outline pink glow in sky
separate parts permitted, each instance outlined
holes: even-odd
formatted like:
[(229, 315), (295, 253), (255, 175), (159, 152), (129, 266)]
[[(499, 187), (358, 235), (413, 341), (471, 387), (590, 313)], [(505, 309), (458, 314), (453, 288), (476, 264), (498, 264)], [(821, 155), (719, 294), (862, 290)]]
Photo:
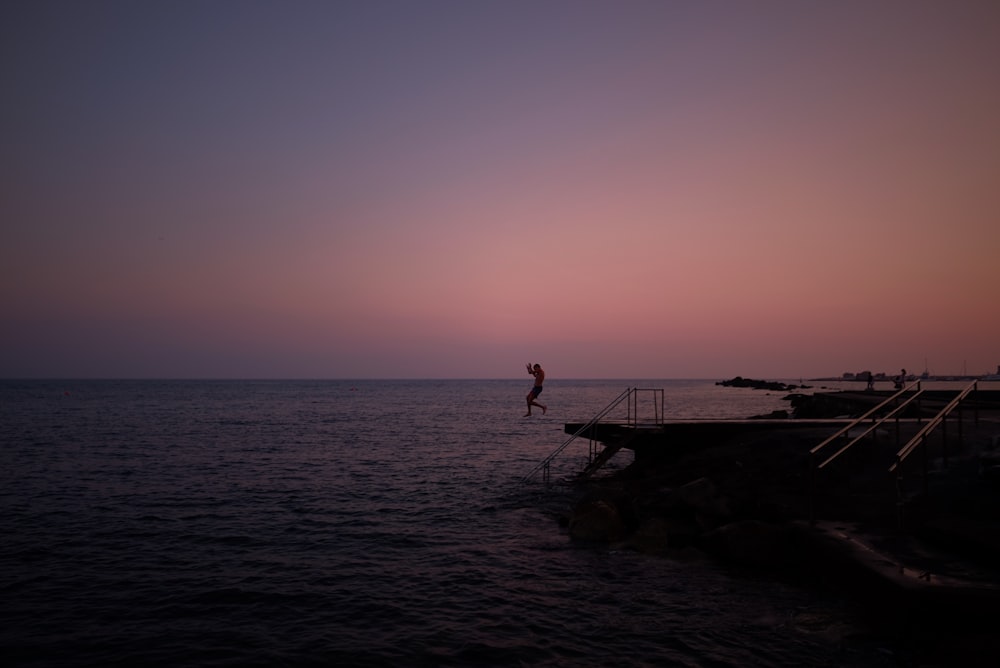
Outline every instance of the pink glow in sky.
[(864, 370), (951, 374), (996, 372), (1000, 354), (1000, 5), (992, 0), (957, 2), (433, 2), (41, 2), (5, 2), (0, 9), (0, 216), (0, 377), (521, 377), (525, 361), (542, 362), (551, 378), (797, 378)]

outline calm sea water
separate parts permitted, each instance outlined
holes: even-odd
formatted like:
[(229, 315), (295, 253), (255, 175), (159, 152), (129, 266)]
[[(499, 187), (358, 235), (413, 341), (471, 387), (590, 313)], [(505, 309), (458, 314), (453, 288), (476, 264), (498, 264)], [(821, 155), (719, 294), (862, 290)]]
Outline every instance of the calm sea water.
[[(667, 418), (745, 417), (787, 407), (778, 393), (718, 387), (709, 381), (549, 381), (541, 398), (549, 413), (523, 419), (528, 381), (0, 381), (0, 652), (9, 666), (141, 665), (694, 666), (885, 665), (892, 652), (876, 643), (845, 645), (845, 631), (857, 623), (849, 604), (828, 593), (733, 571), (708, 559), (673, 559), (571, 541), (556, 520), (572, 503), (573, 490), (520, 479), (564, 440), (563, 423), (589, 419), (629, 385), (665, 388)], [(587, 454), (585, 441), (556, 461), (568, 472), (578, 470)]]

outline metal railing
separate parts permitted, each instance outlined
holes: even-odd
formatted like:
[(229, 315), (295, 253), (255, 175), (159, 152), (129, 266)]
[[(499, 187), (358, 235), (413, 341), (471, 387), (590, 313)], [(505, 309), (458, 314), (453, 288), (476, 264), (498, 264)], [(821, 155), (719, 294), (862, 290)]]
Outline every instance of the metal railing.
[(652, 424), (659, 426), (664, 425), (664, 390), (660, 388), (632, 388), (628, 395), (628, 412), (627, 425), (634, 427), (640, 425), (639, 416), (639, 399), (640, 393), (648, 393), (652, 396), (653, 418)]
[[(923, 395), (924, 391), (918, 382), (900, 390), (844, 427), (810, 450), (810, 520), (815, 523), (815, 503), (814, 496), (817, 488), (815, 476), (821, 470), (829, 465), (860, 441), (872, 433), (885, 422), (896, 420), (897, 445), (899, 440), (899, 416), (904, 409)], [(928, 488), (928, 461), (926, 449), (927, 438), (940, 427), (943, 435), (942, 458), (947, 467), (947, 417), (957, 410), (961, 411), (962, 403), (968, 399), (969, 395), (977, 391), (979, 381), (974, 381), (961, 391), (917, 432), (909, 441), (898, 450), (891, 465), (888, 469), (889, 474), (896, 474), (895, 482), (899, 511), (898, 522), (903, 526), (902, 509), (902, 464), (919, 448), (923, 455), (923, 486), (925, 495)], [(841, 438), (849, 438), (837, 451), (819, 463), (820, 452)], [(849, 437), (850, 431), (870, 418), (873, 422), (853, 438)], [(907, 393), (914, 391), (906, 400), (892, 406), (888, 413), (879, 414)], [(962, 437), (962, 420), (959, 414), (958, 425), (960, 442)], [(975, 416), (975, 421), (978, 426), (978, 407)], [(918, 410), (918, 424), (923, 423)]]
[[(588, 422), (578, 429), (527, 474), (521, 481), (526, 482), (541, 470), (543, 474), (543, 480), (547, 485), (550, 480), (550, 463), (580, 436), (590, 433), (588, 463), (593, 462), (597, 453), (595, 433), (597, 425), (603, 422), (610, 424), (618, 424), (634, 428), (639, 427), (639, 393), (653, 393), (653, 421), (658, 427), (664, 424), (664, 389), (655, 388), (627, 388), (600, 411)], [(624, 402), (626, 406), (626, 420), (609, 420), (608, 416)]]
[[(942, 427), (943, 440), (942, 445), (942, 453), (943, 461), (947, 466), (947, 419), (950, 414), (961, 407), (962, 402), (972, 393), (978, 390), (978, 380), (973, 382), (963, 390), (950, 402), (898, 451), (894, 462), (889, 469), (890, 473), (897, 472), (905, 460), (915, 451), (918, 446), (926, 447), (926, 439), (937, 427)], [(958, 422), (959, 435), (961, 441), (962, 422), (960, 418)], [(926, 486), (926, 462), (925, 464), (925, 488)], [(975, 417), (978, 424), (978, 410)]]
[[(895, 418), (897, 441), (899, 436), (899, 416), (907, 406), (920, 398), (924, 391), (919, 380), (913, 384), (903, 388), (863, 414), (810, 450), (810, 465), (813, 470), (821, 470), (842, 455), (858, 442), (873, 432), (884, 423)], [(850, 431), (868, 419), (872, 419), (872, 424), (860, 434), (851, 439), (832, 455), (817, 465), (816, 460), (822, 450), (842, 437), (849, 438)], [(898, 401), (905, 394), (914, 391), (905, 401), (896, 404), (889, 413), (879, 416), (879, 413)]]
[[(874, 432), (883, 424), (889, 420), (895, 419), (897, 444), (899, 439), (899, 414), (914, 401), (918, 401), (923, 391), (919, 380), (911, 385), (902, 388), (852, 421), (810, 450), (809, 455), (809, 513), (810, 523), (814, 524), (816, 520), (816, 498), (818, 473), (847, 452), (856, 444)], [(820, 452), (841, 439), (846, 439), (845, 443), (831, 455), (819, 463)], [(854, 438), (850, 438), (850, 432), (867, 420), (871, 420), (871, 424)], [(912, 395), (904, 401), (899, 401), (904, 395), (912, 391)], [(893, 407), (888, 413), (880, 414), (891, 406)]]
[[(888, 470), (890, 474), (895, 473), (897, 516), (897, 525), (901, 530), (906, 524), (905, 511), (906, 507), (904, 494), (902, 465), (913, 452), (919, 447), (922, 457), (922, 491), (925, 498), (929, 490), (929, 466), (927, 450), (927, 439), (938, 427), (942, 427), (942, 458), (944, 466), (948, 467), (947, 456), (947, 417), (958, 408), (959, 412), (958, 425), (960, 444), (962, 440), (962, 425), (961, 406), (970, 394), (978, 390), (978, 381), (973, 381), (952, 400), (896, 453), (895, 460)], [(974, 422), (978, 428), (978, 404), (975, 409)]]

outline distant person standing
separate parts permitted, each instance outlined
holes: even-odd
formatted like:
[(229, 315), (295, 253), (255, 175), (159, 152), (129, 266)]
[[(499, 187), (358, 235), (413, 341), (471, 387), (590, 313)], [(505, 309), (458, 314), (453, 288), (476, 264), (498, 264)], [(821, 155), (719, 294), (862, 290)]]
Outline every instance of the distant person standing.
[(904, 367), (901, 371), (900, 375), (895, 378), (895, 383), (894, 385), (895, 389), (901, 389), (904, 387), (907, 375), (905, 368)]
[(531, 365), (529, 362), (526, 367), (529, 374), (534, 376), (534, 385), (527, 395), (526, 399), (527, 403), (527, 412), (524, 417), (529, 417), (532, 413), (532, 406), (537, 406), (541, 408), (544, 416), (547, 410), (546, 406), (537, 402), (536, 399), (542, 391), (545, 377), (545, 373), (539, 364)]
[(867, 375), (867, 384), (866, 391), (874, 391), (874, 377), (873, 373), (869, 371)]

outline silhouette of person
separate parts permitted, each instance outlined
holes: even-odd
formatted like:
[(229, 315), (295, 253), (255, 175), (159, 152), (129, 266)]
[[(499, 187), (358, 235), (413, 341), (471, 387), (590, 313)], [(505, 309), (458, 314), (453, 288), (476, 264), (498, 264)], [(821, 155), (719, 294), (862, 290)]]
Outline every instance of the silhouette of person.
[(524, 417), (529, 417), (532, 413), (532, 406), (537, 406), (541, 408), (544, 415), (547, 410), (546, 406), (536, 401), (537, 398), (542, 391), (545, 377), (545, 373), (539, 364), (532, 365), (529, 363), (526, 365), (528, 373), (534, 376), (534, 385), (527, 395), (526, 399), (527, 405), (527, 412)]
[(907, 373), (904, 367), (901, 371), (900, 375), (895, 378), (895, 389), (902, 389), (905, 384)]

